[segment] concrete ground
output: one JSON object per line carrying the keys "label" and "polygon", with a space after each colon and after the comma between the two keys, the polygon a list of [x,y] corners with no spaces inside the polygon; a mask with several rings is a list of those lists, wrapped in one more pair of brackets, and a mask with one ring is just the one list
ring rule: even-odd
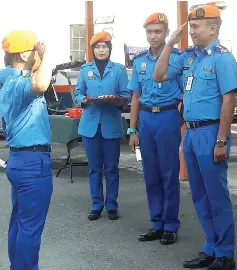
{"label": "concrete ground", "polygon": [[[110,221],[105,212],[99,221],[90,222],[87,218],[87,214],[90,209],[90,202],[88,186],[87,167],[77,167],[73,169],[73,175],[74,183],[70,184],[68,170],[63,171],[58,178],[54,177],[54,191],[48,216],[43,235],[40,256],[40,269],[51,270],[161,270],[182,270],[182,261],[193,257],[201,250],[203,242],[203,234],[197,221],[193,207],[188,183],[181,183],[181,201],[180,212],[181,228],[179,234],[179,240],[176,244],[167,247],[160,245],[158,241],[147,243],[141,243],[137,241],[139,234],[146,232],[150,227],[144,184],[141,167],[135,160],[134,154],[129,151],[127,144],[123,141],[120,165],[120,186],[119,201],[121,218],[116,221]],[[0,246],[0,270],[9,270],[9,264],[7,254],[7,230],[11,206],[10,201],[10,186],[2,169],[0,175],[1,188],[0,193],[0,233],[1,237]],[[233,147],[230,162],[229,177],[235,215],[236,220],[237,206],[237,194],[236,173],[237,147]],[[54,144],[52,155],[54,162],[54,176],[66,154],[64,145]],[[0,141],[0,158],[7,159],[7,150]],[[73,150],[73,156],[83,158],[84,154],[80,147]]]}

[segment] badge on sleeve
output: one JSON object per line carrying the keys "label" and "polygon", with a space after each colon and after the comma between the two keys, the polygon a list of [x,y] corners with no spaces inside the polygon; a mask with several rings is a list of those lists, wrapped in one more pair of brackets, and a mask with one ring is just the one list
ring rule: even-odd
{"label": "badge on sleeve", "polygon": [[94,76],[93,71],[89,71],[88,74],[88,80],[94,80]]}
{"label": "badge on sleeve", "polygon": [[190,91],[192,89],[193,77],[194,76],[189,76],[187,79],[186,88],[185,89],[186,91]]}

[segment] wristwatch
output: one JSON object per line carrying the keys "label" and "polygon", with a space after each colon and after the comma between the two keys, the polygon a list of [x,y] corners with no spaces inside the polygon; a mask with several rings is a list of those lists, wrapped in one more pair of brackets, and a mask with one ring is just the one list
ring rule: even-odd
{"label": "wristwatch", "polygon": [[216,143],[217,146],[220,147],[224,147],[226,145],[226,141],[224,140],[217,140]]}
{"label": "wristwatch", "polygon": [[127,133],[127,135],[129,135],[133,133],[137,133],[137,130],[133,128],[128,128]]}

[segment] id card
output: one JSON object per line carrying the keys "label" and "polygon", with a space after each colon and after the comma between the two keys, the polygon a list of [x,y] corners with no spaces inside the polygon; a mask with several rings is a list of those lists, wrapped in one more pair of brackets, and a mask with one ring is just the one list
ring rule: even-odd
{"label": "id card", "polygon": [[194,76],[189,76],[187,79],[186,89],[184,90],[189,91],[192,89],[193,77]]}

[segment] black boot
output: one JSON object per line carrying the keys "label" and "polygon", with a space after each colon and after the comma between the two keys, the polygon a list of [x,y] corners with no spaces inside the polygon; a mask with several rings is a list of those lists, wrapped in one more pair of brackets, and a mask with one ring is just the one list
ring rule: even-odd
{"label": "black boot", "polygon": [[100,218],[102,211],[103,210],[92,210],[88,216],[88,219],[91,220],[98,220]]}
{"label": "black boot", "polygon": [[158,240],[162,238],[164,231],[162,230],[152,229],[151,228],[147,234],[146,234],[139,235],[141,236],[137,239],[142,242],[151,241]]}
{"label": "black boot", "polygon": [[119,217],[118,210],[108,210],[108,218],[111,220],[115,220],[119,219]]}
{"label": "black boot", "polygon": [[177,232],[175,232],[165,231],[160,241],[161,244],[163,245],[167,245],[174,244],[177,240]]}
{"label": "black boot", "polygon": [[235,269],[235,263],[234,258],[220,257],[222,258],[216,258],[215,260],[209,267],[210,270],[231,270]]}
{"label": "black boot", "polygon": [[212,264],[215,259],[214,257],[210,256],[209,256],[203,252],[199,253],[198,257],[195,258],[191,260],[187,261],[184,262],[183,267],[186,268],[193,269],[204,268],[208,267]]}

